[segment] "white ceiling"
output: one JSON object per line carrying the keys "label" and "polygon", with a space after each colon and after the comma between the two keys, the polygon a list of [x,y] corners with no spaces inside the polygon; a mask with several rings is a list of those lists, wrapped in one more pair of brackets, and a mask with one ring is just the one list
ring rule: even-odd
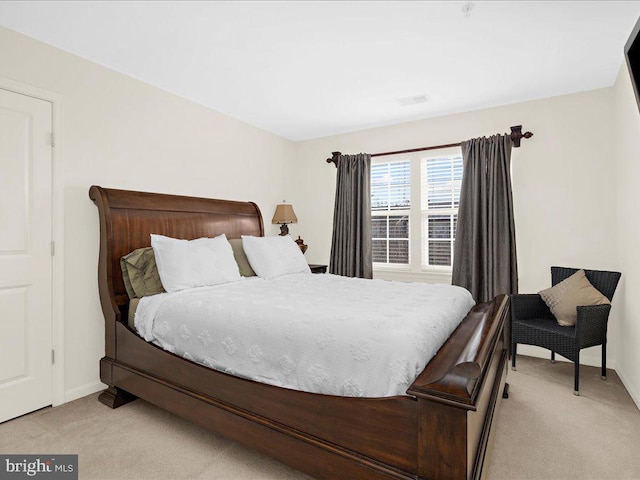
{"label": "white ceiling", "polygon": [[[469,110],[611,86],[623,61],[623,46],[640,14],[640,2],[592,1],[476,1],[469,17],[463,14],[461,1],[251,2],[118,2],[4,1],[0,3],[0,24],[287,138],[296,141]],[[396,99],[427,94],[431,102],[400,107]]]}

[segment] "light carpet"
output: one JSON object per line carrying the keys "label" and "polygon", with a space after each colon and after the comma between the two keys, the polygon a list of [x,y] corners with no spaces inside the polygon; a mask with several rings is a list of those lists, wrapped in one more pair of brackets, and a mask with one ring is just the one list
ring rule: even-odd
{"label": "light carpet", "polygon": [[[573,365],[562,361],[553,365],[547,360],[518,356],[518,371],[509,371],[510,398],[503,401],[494,424],[494,442],[485,478],[493,480],[542,479],[640,479],[640,413],[614,372],[610,370],[608,381],[601,381],[598,367],[581,367],[581,397],[573,396]],[[97,393],[55,408],[44,409],[0,425],[0,453],[79,454],[80,480],[111,479],[306,480],[310,478],[279,463],[181,419],[139,399],[113,411],[97,401]]]}

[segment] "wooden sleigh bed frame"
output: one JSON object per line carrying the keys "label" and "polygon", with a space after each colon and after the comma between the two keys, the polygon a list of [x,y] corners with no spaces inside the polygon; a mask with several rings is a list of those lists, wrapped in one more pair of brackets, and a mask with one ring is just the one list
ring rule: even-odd
{"label": "wooden sleigh bed frame", "polygon": [[137,248],[150,246],[150,233],[188,239],[226,234],[229,239],[244,235],[263,236],[264,230],[260,209],[253,203],[207,199],[109,189],[92,186],[88,194],[98,207],[100,220],[99,293],[105,320],[105,355],[100,362],[100,378],[109,387],[98,397],[103,404],[116,408],[138,397],[319,479],[480,479],[489,448],[491,427],[501,396],[507,397],[506,371],[507,353],[504,332],[508,311],[508,297],[500,296],[490,302],[476,305],[403,396],[379,398],[351,398],[301,392],[251,381],[210,369],[168,352],[144,340],[127,325],[129,303],[121,273],[119,258]]}

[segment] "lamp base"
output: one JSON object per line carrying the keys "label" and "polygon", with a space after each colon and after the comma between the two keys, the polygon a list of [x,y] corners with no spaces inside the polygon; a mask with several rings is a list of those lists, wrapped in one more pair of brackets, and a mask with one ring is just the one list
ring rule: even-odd
{"label": "lamp base", "polygon": [[282,224],[280,227],[280,236],[284,236],[289,235],[289,231],[288,226],[287,224]]}

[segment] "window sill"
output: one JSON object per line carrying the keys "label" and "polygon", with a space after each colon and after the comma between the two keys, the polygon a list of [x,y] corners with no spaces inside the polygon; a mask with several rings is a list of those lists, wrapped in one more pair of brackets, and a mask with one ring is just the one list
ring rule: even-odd
{"label": "window sill", "polygon": [[379,267],[374,267],[373,272],[373,279],[379,279],[406,282],[442,283],[451,284],[451,270],[436,270],[412,271],[408,268],[402,269],[403,268]]}
{"label": "window sill", "polygon": [[401,264],[377,264],[373,263],[373,271],[388,271],[395,272],[393,271],[402,272],[411,272],[411,268],[409,265]]}

